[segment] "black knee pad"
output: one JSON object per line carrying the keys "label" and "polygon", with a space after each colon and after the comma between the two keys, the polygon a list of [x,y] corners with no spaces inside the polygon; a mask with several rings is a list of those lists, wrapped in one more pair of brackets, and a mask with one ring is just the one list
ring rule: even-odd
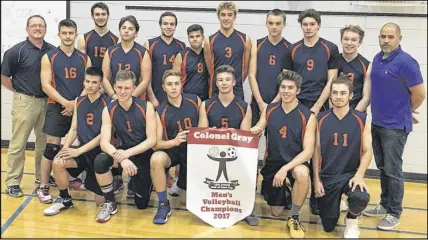
{"label": "black knee pad", "polygon": [[354,191],[349,193],[348,197],[348,201],[349,209],[351,212],[355,214],[360,213],[366,208],[369,202],[370,198],[370,196],[366,191],[362,192],[361,191],[359,187],[357,187]]}
{"label": "black knee pad", "polygon": [[104,153],[100,153],[95,157],[94,164],[94,169],[97,174],[103,174],[108,172],[113,164],[113,158],[111,158],[108,154]]}
{"label": "black knee pad", "polygon": [[321,219],[324,231],[326,232],[330,232],[334,230],[337,223],[338,219],[334,219],[328,218],[326,219]]}
{"label": "black knee pad", "polygon": [[46,147],[44,153],[44,157],[47,159],[52,161],[59,152],[60,150],[60,145],[48,143],[47,142]]}
{"label": "black knee pad", "polygon": [[150,198],[148,197],[139,197],[137,193],[135,193],[134,199],[136,207],[139,209],[143,209],[147,208],[148,204]]}

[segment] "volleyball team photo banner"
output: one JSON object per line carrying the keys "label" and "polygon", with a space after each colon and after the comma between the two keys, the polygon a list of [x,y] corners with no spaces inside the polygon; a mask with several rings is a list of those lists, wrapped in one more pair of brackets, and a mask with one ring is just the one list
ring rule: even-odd
{"label": "volleyball team photo banner", "polygon": [[259,136],[255,135],[248,131],[233,129],[195,128],[190,128],[187,140],[188,144],[187,151],[187,209],[204,221],[214,227],[219,228],[226,228],[232,226],[239,221],[250,215],[254,206],[257,168],[258,160],[258,150]]}

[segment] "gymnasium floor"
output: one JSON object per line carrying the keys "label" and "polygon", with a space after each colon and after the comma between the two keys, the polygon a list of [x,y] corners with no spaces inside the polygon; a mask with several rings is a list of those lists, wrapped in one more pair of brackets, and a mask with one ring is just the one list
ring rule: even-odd
{"label": "gymnasium floor", "polygon": [[[289,211],[285,211],[282,218],[271,217],[269,208],[257,192],[256,212],[260,219],[259,227],[251,227],[242,221],[227,229],[217,229],[210,226],[189,212],[180,203],[178,198],[170,198],[173,209],[173,214],[166,225],[155,225],[151,222],[156,211],[157,200],[154,192],[147,210],[138,210],[133,205],[133,200],[126,199],[126,188],[116,196],[119,203],[119,211],[107,223],[102,224],[95,222],[95,217],[99,210],[93,201],[93,195],[86,191],[70,191],[74,201],[75,207],[52,217],[43,216],[43,210],[50,205],[41,204],[35,195],[33,152],[26,151],[26,161],[23,180],[21,186],[25,195],[21,198],[14,198],[4,193],[5,189],[6,163],[6,149],[1,150],[1,238],[158,238],[286,238],[290,238],[285,226],[285,221]],[[427,184],[406,182],[405,186],[404,209],[401,219],[401,225],[395,230],[387,232],[375,229],[379,219],[360,217],[361,238],[427,238]],[[332,233],[324,233],[321,225],[317,224],[319,217],[310,214],[308,208],[307,203],[302,208],[300,217],[307,231],[306,238],[343,238],[344,226],[342,213],[337,226]],[[378,180],[367,179],[371,196],[369,207],[374,207],[379,201],[380,186]],[[51,188],[52,197],[58,197],[58,188]]]}

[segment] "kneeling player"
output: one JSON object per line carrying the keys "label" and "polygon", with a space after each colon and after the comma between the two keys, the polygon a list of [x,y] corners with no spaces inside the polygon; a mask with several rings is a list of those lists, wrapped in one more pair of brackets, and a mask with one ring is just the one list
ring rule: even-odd
{"label": "kneeling player", "polygon": [[[101,118],[103,109],[110,101],[109,97],[99,92],[102,85],[103,73],[101,69],[96,67],[90,67],[86,69],[85,76],[84,85],[87,95],[77,97],[75,102],[74,113],[70,129],[66,136],[63,148],[56,156],[53,162],[53,171],[59,191],[59,196],[51,206],[44,210],[44,214],[49,216],[58,214],[61,211],[74,207],[68,189],[68,172],[71,176],[76,177],[83,171],[87,169],[87,173],[85,181],[85,188],[95,193],[95,201],[98,205],[103,202],[102,193],[95,177],[94,167],[94,159],[101,151],[99,146],[100,142]],[[77,137],[81,145],[77,148],[72,148],[71,146]]]}
{"label": "kneeling player", "polygon": [[175,70],[166,70],[162,79],[162,86],[167,95],[167,100],[162,103],[157,109],[157,136],[156,151],[151,158],[151,175],[154,186],[158,196],[159,204],[157,213],[154,217],[153,222],[157,224],[162,224],[166,223],[171,213],[170,207],[166,192],[166,174],[165,170],[176,165],[180,164],[180,168],[177,186],[181,189],[180,198],[183,205],[186,201],[187,157],[187,136],[189,127],[196,127],[198,123],[198,111],[200,103],[198,95],[182,93],[182,85],[180,72]]}
{"label": "kneeling player", "polygon": [[309,177],[309,166],[308,161],[312,157],[315,144],[316,118],[307,107],[297,101],[296,97],[300,90],[302,79],[300,75],[292,71],[284,71],[277,76],[281,101],[269,104],[262,112],[259,122],[250,130],[255,134],[260,134],[266,127],[268,139],[266,163],[260,172],[263,177],[261,192],[264,194],[264,198],[271,207],[271,213],[275,216],[280,216],[283,212],[286,201],[289,196],[286,191],[286,178],[288,178],[292,186],[292,203],[291,212],[287,222],[287,227],[292,238],[304,238],[306,231],[299,219],[299,212],[304,202],[308,192],[310,182]]}
{"label": "kneeling player", "polygon": [[318,115],[318,133],[315,150],[313,158],[315,196],[318,197],[318,203],[320,211],[320,216],[324,230],[327,232],[334,230],[340,214],[340,206],[341,196],[344,192],[348,197],[348,202],[349,208],[344,221],[346,226],[344,234],[345,238],[359,238],[358,217],[368,204],[370,196],[367,191],[368,189],[364,179],[364,175],[370,163],[372,156],[371,122],[366,114],[350,108],[349,103],[352,98],[353,86],[349,79],[345,76],[340,76],[332,81],[330,98],[333,105],[333,108],[323,112]]}
{"label": "kneeling player", "polygon": [[[94,167],[96,173],[96,177],[105,198],[105,202],[102,209],[95,219],[99,222],[105,222],[109,220],[111,215],[117,213],[117,206],[113,191],[113,177],[111,172],[111,168],[120,164],[124,171],[130,176],[132,176],[131,187],[135,194],[134,198],[135,204],[138,209],[143,209],[147,207],[149,201],[152,188],[152,184],[150,176],[150,158],[153,152],[152,148],[156,145],[156,119],[153,105],[148,101],[132,96],[132,92],[134,91],[136,78],[134,72],[127,70],[120,70],[117,74],[114,89],[119,98],[108,104],[102,114],[101,140],[100,145],[103,152],[96,156]],[[110,143],[112,129],[114,129],[118,137],[121,141],[121,145],[117,148]]]}

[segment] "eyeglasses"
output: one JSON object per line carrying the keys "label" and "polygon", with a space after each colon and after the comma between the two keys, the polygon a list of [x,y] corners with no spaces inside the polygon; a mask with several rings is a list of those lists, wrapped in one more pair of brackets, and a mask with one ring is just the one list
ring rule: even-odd
{"label": "eyeglasses", "polygon": [[29,25],[28,27],[33,28],[37,28],[37,27],[42,29],[46,28],[46,25],[34,24],[33,25]]}

